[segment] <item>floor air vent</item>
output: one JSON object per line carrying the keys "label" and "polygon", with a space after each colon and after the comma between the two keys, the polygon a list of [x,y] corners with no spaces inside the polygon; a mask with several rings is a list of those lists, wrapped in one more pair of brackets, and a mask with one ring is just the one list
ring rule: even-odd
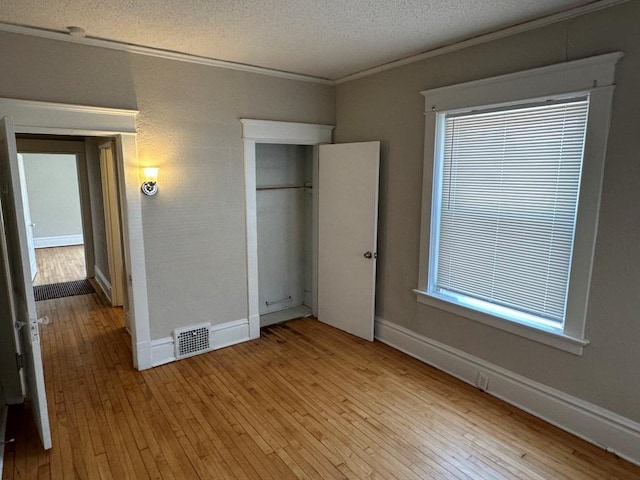
{"label": "floor air vent", "polygon": [[33,286],[35,301],[40,301],[66,297],[96,293],[91,284],[88,280],[78,280],[80,281],[75,281],[53,284]]}
{"label": "floor air vent", "polygon": [[210,350],[210,323],[193,326],[174,330],[174,335],[175,357],[179,359],[205,352]]}

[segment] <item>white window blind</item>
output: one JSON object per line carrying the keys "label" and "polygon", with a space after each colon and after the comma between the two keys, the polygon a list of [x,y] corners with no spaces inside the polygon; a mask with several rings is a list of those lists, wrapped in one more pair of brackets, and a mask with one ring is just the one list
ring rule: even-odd
{"label": "white window blind", "polygon": [[532,105],[454,114],[443,114],[440,125],[440,156],[436,180],[436,195],[430,290],[437,294],[458,296],[495,307],[501,311],[513,311],[554,327],[562,326],[564,321],[589,102],[587,97]]}

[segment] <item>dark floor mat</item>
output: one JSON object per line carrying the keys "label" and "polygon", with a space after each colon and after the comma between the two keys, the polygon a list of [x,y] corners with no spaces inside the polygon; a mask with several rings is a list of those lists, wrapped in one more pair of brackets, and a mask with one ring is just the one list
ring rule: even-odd
{"label": "dark floor mat", "polygon": [[91,284],[88,280],[78,280],[80,281],[75,281],[46,285],[34,286],[34,295],[36,301],[48,300],[58,298],[81,295],[96,293]]}

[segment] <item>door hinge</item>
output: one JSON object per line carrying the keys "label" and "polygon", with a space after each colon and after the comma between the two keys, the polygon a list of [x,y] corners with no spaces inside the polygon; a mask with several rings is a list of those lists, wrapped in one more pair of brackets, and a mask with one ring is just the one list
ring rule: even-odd
{"label": "door hinge", "polygon": [[20,370],[24,368],[24,363],[22,354],[17,353],[16,355],[16,359],[17,369]]}

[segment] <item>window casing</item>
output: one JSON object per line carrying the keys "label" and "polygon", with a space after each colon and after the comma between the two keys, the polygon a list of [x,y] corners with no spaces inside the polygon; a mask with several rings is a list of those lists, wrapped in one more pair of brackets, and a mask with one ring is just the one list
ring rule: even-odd
{"label": "window casing", "polygon": [[621,55],[616,53],[468,83],[426,91],[425,154],[419,283],[415,291],[420,302],[578,354],[588,342],[584,337],[588,295],[613,88],[614,67]]}

